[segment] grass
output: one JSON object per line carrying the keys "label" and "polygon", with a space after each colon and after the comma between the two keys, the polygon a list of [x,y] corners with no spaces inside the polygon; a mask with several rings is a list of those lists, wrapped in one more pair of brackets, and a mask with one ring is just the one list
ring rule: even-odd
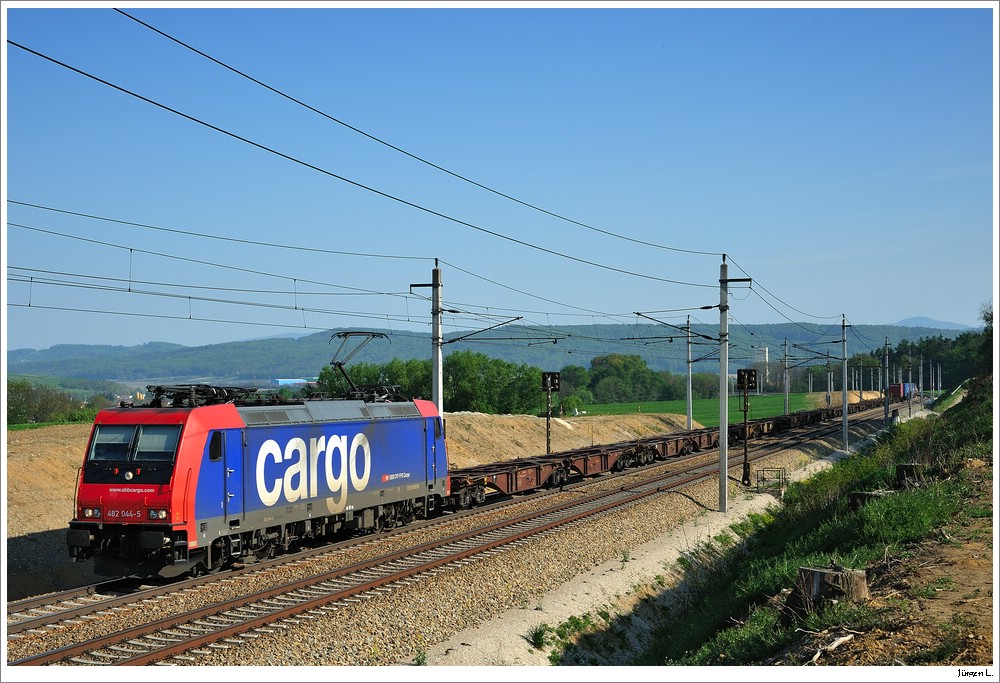
{"label": "grass", "polygon": [[543,623],[531,628],[526,636],[527,641],[536,649],[541,649],[547,644],[549,636],[550,629],[547,624]]}
{"label": "grass", "polygon": [[8,431],[20,431],[40,428],[44,427],[65,425],[74,424],[90,424],[91,420],[86,421],[88,422],[69,422],[65,421],[32,423],[12,424],[8,424],[7,427]]}
{"label": "grass", "polygon": [[[590,405],[586,406],[586,415],[629,415],[642,412],[651,413],[670,413],[683,415],[687,413],[686,400],[674,400],[670,401],[659,401]],[[750,420],[784,414],[784,394],[770,394],[768,395],[753,395],[749,397],[750,409],[747,416]],[[692,399],[692,419],[703,426],[708,427],[719,426],[720,408],[718,399]],[[818,407],[825,393],[802,393],[789,395],[789,411],[810,410]],[[729,396],[729,416],[730,422],[742,421],[742,396]]]}
{"label": "grass", "polygon": [[967,382],[963,382],[963,383],[948,393],[948,394],[939,396],[933,403],[932,408],[935,412],[941,413],[949,409],[957,401],[962,389],[966,386]]}
{"label": "grass", "polygon": [[[790,487],[781,510],[770,520],[758,517],[754,526],[739,529],[752,540],[753,553],[722,552],[712,559],[711,580],[703,581],[701,593],[694,598],[698,608],[673,621],[646,655],[644,664],[704,665],[719,664],[752,664],[766,659],[798,639],[797,627],[815,631],[835,625],[857,627],[878,622],[883,616],[869,607],[843,604],[809,615],[804,624],[784,618],[765,600],[793,583],[798,566],[825,566],[833,556],[843,566],[862,569],[891,552],[903,552],[908,545],[931,535],[934,531],[966,512],[970,489],[956,473],[961,467],[962,448],[951,448],[951,457],[928,444],[953,442],[953,434],[977,434],[976,426],[992,416],[991,385],[986,384],[958,410],[949,411],[945,418],[912,421],[896,426],[890,438],[879,442],[859,457],[848,459],[804,482]],[[922,461],[932,475],[926,488],[898,491],[853,511],[846,505],[846,492],[892,486],[896,462]],[[931,662],[944,660],[953,649],[947,641],[939,651],[925,654]],[[935,592],[949,589],[946,580],[924,589]],[[744,623],[728,627],[727,620],[736,614]],[[982,442],[992,436],[979,432]]]}
{"label": "grass", "polygon": [[[648,649],[632,664],[686,666],[759,664],[799,641],[803,630],[817,632],[836,627],[864,631],[889,622],[906,605],[877,607],[839,602],[804,616],[771,599],[794,584],[800,566],[823,567],[834,561],[850,569],[863,569],[885,562],[886,556],[904,556],[917,543],[933,537],[944,527],[961,529],[964,520],[989,515],[972,483],[976,471],[962,468],[972,456],[992,463],[992,383],[988,381],[971,386],[965,399],[943,415],[901,423],[862,452],[788,488],[780,506],[749,517],[679,559],[677,565],[685,574],[685,591],[679,603],[657,615],[661,625]],[[895,488],[895,464],[917,462],[925,474],[924,487],[898,490],[854,510],[848,504],[848,492]],[[913,655],[909,664],[942,664],[955,655],[962,624],[944,624],[940,647]],[[613,634],[588,620],[586,615],[557,626],[550,663],[561,663],[573,647],[567,637],[598,626],[610,638]],[[942,577],[930,585],[913,587],[912,594],[928,597],[955,589],[951,580]],[[601,653],[589,647],[588,661]]]}

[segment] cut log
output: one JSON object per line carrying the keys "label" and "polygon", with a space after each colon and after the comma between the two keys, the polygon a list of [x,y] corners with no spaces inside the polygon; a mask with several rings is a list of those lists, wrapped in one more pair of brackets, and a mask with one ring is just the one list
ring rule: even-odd
{"label": "cut log", "polygon": [[795,587],[789,597],[789,606],[802,615],[810,613],[829,603],[835,603],[841,600],[856,602],[864,602],[870,598],[865,571],[848,569],[837,566],[821,568],[800,567]]}
{"label": "cut log", "polygon": [[877,491],[857,492],[850,492],[848,501],[849,507],[852,511],[856,510],[875,499],[891,493],[891,491],[883,490],[875,490]]}
{"label": "cut log", "polygon": [[896,463],[896,479],[898,488],[906,489],[919,488],[923,486],[922,470],[923,466],[919,463]]}

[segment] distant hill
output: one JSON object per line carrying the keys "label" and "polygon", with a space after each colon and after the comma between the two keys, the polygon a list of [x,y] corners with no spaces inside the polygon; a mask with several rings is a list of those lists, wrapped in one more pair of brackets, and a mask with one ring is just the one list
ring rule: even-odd
{"label": "distant hill", "polygon": [[[105,345],[57,345],[45,350],[21,349],[7,351],[8,374],[115,381],[136,386],[157,383],[197,382],[265,386],[274,385],[279,378],[315,377],[340,348],[340,339],[330,339],[337,330],[296,337],[275,337],[194,347],[158,342],[129,347]],[[512,326],[478,334],[468,331],[446,335],[443,355],[466,349],[517,364],[526,364],[550,372],[572,365],[589,368],[592,358],[616,353],[640,355],[651,369],[686,373],[687,346],[683,331],[661,325],[594,325],[547,327]],[[749,366],[765,347],[770,361],[781,359],[786,339],[790,356],[798,355],[795,345],[840,358],[841,323],[821,326],[808,323],[766,325],[730,325],[730,358],[734,363]],[[429,333],[380,330],[388,339],[374,339],[350,361],[355,362],[385,363],[391,360],[430,359],[432,350]],[[957,337],[958,331],[932,327],[855,325],[848,334],[848,356],[881,347],[887,337],[892,347],[904,339],[916,342],[923,337]],[[695,372],[718,373],[718,326],[694,325],[692,351]]]}
{"label": "distant hill", "polygon": [[964,331],[977,329],[971,326],[948,322],[940,321],[925,317],[911,317],[896,323],[897,326],[930,328],[937,329],[953,330]]}

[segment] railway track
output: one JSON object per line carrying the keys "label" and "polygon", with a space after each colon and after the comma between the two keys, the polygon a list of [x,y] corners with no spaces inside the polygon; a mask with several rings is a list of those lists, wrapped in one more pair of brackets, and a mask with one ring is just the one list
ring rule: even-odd
{"label": "railway track", "polygon": [[676,471],[670,468],[646,479],[617,489],[595,493],[439,540],[224,602],[137,626],[133,628],[13,661],[11,665],[77,664],[82,665],[142,665],[160,662],[177,656],[191,660],[205,652],[199,648],[229,647],[278,622],[319,617],[382,591],[398,590],[424,577],[490,554],[512,545],[676,489],[709,475],[707,464],[697,464]]}
{"label": "railway track", "polygon": [[[622,475],[634,480],[625,486],[594,494],[574,494],[577,500],[547,507],[511,520],[507,519],[424,544],[409,547],[354,564],[162,619],[70,646],[59,647],[13,661],[12,665],[59,663],[85,665],[110,664],[145,664],[169,660],[173,657],[194,658],[211,650],[233,646],[288,621],[316,618],[383,592],[403,589],[408,583],[495,552],[499,549],[606,512],[719,474],[716,451],[700,453],[657,465],[655,472],[634,482],[646,470],[629,470]],[[181,587],[158,587],[135,594],[91,601],[77,597],[85,603],[47,622],[56,630],[60,619],[71,624],[86,614],[101,614],[119,604],[152,599],[153,591],[190,590],[194,583]],[[752,451],[751,462],[758,461],[788,446],[790,437],[761,439]],[[25,626],[16,626],[16,632],[38,631],[45,614],[24,621]],[[839,424],[810,429],[809,438],[839,433]],[[200,578],[196,581],[228,583],[238,580],[239,575],[227,574]],[[611,483],[612,476],[566,485],[567,492],[600,481]],[[742,462],[730,462],[730,472],[738,469]],[[522,502],[531,496],[517,496],[518,500],[503,503]],[[860,412],[851,420],[864,419],[866,414]],[[388,534],[367,538],[384,539]],[[411,531],[410,526],[396,532]]]}

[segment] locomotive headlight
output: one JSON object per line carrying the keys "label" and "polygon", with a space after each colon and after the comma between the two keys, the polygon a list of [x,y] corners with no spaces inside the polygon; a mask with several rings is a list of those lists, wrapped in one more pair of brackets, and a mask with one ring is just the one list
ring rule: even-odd
{"label": "locomotive headlight", "polygon": [[167,509],[148,509],[148,518],[151,520],[163,520],[167,519]]}
{"label": "locomotive headlight", "polygon": [[82,509],[82,516],[86,518],[101,518],[101,512],[100,508],[92,508],[88,507]]}

